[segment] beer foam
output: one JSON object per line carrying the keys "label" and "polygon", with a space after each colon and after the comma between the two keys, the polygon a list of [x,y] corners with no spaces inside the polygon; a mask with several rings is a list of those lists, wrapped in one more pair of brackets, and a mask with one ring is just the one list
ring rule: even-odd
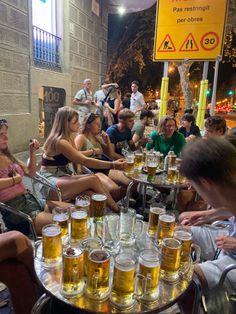
{"label": "beer foam", "polygon": [[190,234],[188,231],[180,230],[176,230],[174,233],[174,237],[175,237],[180,240],[191,240],[192,238],[191,232]]}
{"label": "beer foam", "polygon": [[67,215],[63,213],[60,214],[59,212],[57,215],[56,213],[53,217],[53,220],[56,222],[62,222],[68,220],[68,215]]}
{"label": "beer foam", "polygon": [[158,266],[160,265],[160,261],[159,259],[157,260],[151,261],[153,260],[145,260],[142,258],[148,258],[148,256],[144,256],[146,257],[139,257],[139,263],[144,266],[149,268],[153,268]]}
{"label": "beer foam", "polygon": [[75,204],[77,206],[82,207],[86,207],[90,205],[90,202],[87,200],[86,200],[80,199],[82,200],[77,200]]}
{"label": "beer foam", "polygon": [[168,222],[174,222],[175,221],[175,217],[167,214],[163,214],[162,216],[161,214],[161,221]]}
{"label": "beer foam", "polygon": [[118,270],[125,271],[130,271],[134,269],[135,268],[135,264],[134,260],[131,259],[127,257],[120,257],[119,259],[119,256],[116,260],[115,266]]}
{"label": "beer foam", "polygon": [[72,257],[78,256],[83,252],[79,249],[70,247],[68,248],[64,251],[64,256],[74,258]]}
{"label": "beer foam", "polygon": [[157,214],[161,214],[165,213],[165,209],[160,207],[151,207],[150,210],[151,213]]}
{"label": "beer foam", "polygon": [[91,261],[92,260],[98,262],[102,262],[106,261],[109,257],[110,256],[109,253],[103,250],[94,250],[90,253],[89,257]]}
{"label": "beer foam", "polygon": [[92,199],[95,201],[105,201],[107,198],[107,196],[102,194],[94,194],[93,196],[92,194]]}
{"label": "beer foam", "polygon": [[57,226],[50,226],[46,227],[43,231],[43,235],[45,235],[49,237],[54,236],[56,236],[60,234],[61,232],[60,228]]}
{"label": "beer foam", "polygon": [[83,219],[87,218],[87,212],[83,211],[76,211],[71,213],[71,217],[75,219]]}

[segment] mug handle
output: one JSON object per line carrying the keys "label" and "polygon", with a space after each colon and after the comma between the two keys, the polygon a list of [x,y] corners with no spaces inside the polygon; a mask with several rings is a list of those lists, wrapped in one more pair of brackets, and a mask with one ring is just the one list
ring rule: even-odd
{"label": "mug handle", "polygon": [[[138,273],[135,276],[135,290],[134,295],[133,297],[138,300],[139,299],[145,294],[145,285],[146,287],[145,281],[146,281],[144,276],[142,274]],[[139,289],[139,285],[141,285],[141,289]]]}
{"label": "mug handle", "polygon": [[140,230],[141,229],[138,233],[135,233],[135,237],[136,237],[140,236],[143,232],[144,228],[144,222],[140,219],[136,219],[136,224],[140,224],[141,226]]}
{"label": "mug handle", "polygon": [[191,256],[192,258],[192,253],[195,253],[196,256],[194,261],[191,262],[194,264],[199,263],[201,256],[201,248],[196,244],[192,244],[191,247]]}
{"label": "mug handle", "polygon": [[34,258],[41,262],[42,260],[42,258],[39,258],[37,255],[38,250],[39,246],[42,242],[42,240],[39,240],[35,242],[34,245]]}
{"label": "mug handle", "polygon": [[[103,221],[96,221],[95,226],[95,233],[98,238],[103,242]],[[98,233],[98,226],[101,225],[101,229],[99,230],[101,230],[101,234],[99,231]]]}

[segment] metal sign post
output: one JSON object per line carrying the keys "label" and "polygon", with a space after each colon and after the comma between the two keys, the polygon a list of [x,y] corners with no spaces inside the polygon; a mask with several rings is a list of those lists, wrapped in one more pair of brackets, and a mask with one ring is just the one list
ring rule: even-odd
{"label": "metal sign post", "polygon": [[210,113],[212,115],[216,114],[215,113],[215,108],[216,98],[217,84],[218,78],[219,64],[222,59],[222,57],[221,56],[217,56],[215,64],[214,78],[213,87],[211,102]]}

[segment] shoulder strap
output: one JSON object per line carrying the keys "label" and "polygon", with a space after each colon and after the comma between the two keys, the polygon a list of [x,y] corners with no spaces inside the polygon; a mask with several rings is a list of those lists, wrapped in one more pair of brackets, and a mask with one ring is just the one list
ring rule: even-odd
{"label": "shoulder strap", "polygon": [[83,89],[84,91],[85,97],[87,100],[87,93],[85,88]]}

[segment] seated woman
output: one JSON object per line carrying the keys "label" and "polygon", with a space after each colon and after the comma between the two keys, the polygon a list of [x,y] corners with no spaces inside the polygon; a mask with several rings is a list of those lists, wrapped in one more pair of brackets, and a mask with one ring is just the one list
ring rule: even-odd
{"label": "seated woman", "polygon": [[163,153],[165,157],[167,155],[169,151],[174,151],[177,156],[180,156],[181,151],[186,143],[184,136],[177,131],[177,125],[176,121],[173,117],[169,116],[164,116],[160,121],[159,125],[159,129],[157,133],[157,131],[152,132],[150,136],[149,141],[146,146],[147,150],[150,150],[154,148],[155,151],[158,151],[162,153]]}
{"label": "seated woman", "polygon": [[200,131],[199,127],[195,124],[195,118],[192,114],[186,113],[181,118],[182,125],[179,129],[179,131],[182,135],[183,134],[187,141],[194,138],[199,137],[201,137]]}
{"label": "seated woman", "polygon": [[107,201],[108,206],[115,212],[119,212],[119,208],[107,189],[104,186],[96,175],[72,175],[73,173],[69,168],[69,164],[71,163],[84,165],[90,168],[105,169],[118,169],[122,170],[125,164],[124,160],[110,161],[101,161],[93,158],[87,157],[76,149],[74,141],[74,135],[79,129],[79,119],[78,112],[70,107],[66,106],[61,108],[57,111],[51,131],[44,145],[44,153],[42,157],[42,164],[40,173],[60,188],[63,199],[73,199],[79,194],[85,191],[96,193],[106,194],[108,198]]}
{"label": "seated woman", "polygon": [[12,231],[0,234],[0,281],[7,285],[10,291],[15,314],[30,314],[31,310],[37,299],[37,282],[34,267],[33,250],[32,245],[29,239],[18,231]]}
{"label": "seated woman", "polygon": [[[110,139],[108,135],[103,131],[100,134],[101,127],[100,116],[90,113],[86,118],[82,127],[82,134],[78,134],[75,139],[75,143],[76,147],[82,154],[86,156],[91,157],[102,160],[111,160],[112,150]],[[128,185],[130,181],[121,171],[117,170],[102,169],[90,168],[95,173],[103,171],[107,176],[100,174],[102,173],[97,174],[104,185],[108,188],[112,188],[112,190],[116,190],[116,199],[121,199],[125,194]]]}
{"label": "seated woman", "polygon": [[[25,175],[34,176],[36,169],[36,156],[35,152],[39,148],[39,144],[37,140],[32,140],[29,146],[30,155],[29,162],[27,167],[17,160],[11,153],[8,148],[8,127],[6,119],[0,119],[0,152],[1,150],[0,159],[0,201],[12,207],[29,215],[33,220],[37,234],[41,233],[42,226],[52,222],[52,214],[48,212],[48,208],[33,195],[28,191],[22,181],[22,177]],[[21,231],[27,235],[29,231],[27,223],[16,215],[6,212],[2,212],[3,218],[7,228]]]}

